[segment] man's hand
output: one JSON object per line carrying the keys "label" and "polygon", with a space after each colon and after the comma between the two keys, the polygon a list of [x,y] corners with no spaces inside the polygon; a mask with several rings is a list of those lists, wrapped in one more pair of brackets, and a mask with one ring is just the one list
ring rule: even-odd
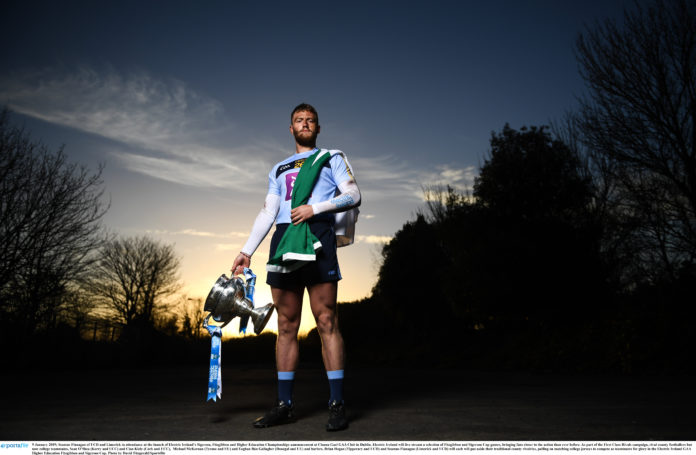
{"label": "man's hand", "polygon": [[294,225],[296,225],[304,221],[307,221],[313,217],[314,213],[313,209],[311,205],[301,205],[291,210],[291,220]]}
{"label": "man's hand", "polygon": [[239,274],[243,273],[245,267],[248,268],[250,267],[250,257],[245,254],[240,252],[236,258],[231,268],[232,275],[235,276]]}

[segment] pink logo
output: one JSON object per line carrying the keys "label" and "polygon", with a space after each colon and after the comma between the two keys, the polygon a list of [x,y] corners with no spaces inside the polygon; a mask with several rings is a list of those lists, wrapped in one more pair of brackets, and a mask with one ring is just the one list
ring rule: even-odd
{"label": "pink logo", "polygon": [[291,199],[292,195],[292,191],[294,186],[295,180],[297,177],[298,173],[287,173],[285,179],[286,177],[286,194],[285,199],[286,201]]}

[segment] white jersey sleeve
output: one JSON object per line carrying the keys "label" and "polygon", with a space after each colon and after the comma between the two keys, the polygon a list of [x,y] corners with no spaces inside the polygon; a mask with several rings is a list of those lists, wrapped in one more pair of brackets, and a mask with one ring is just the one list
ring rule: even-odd
{"label": "white jersey sleeve", "polygon": [[270,193],[266,197],[265,203],[263,208],[259,213],[254,223],[249,237],[241,252],[251,257],[270,230],[274,223],[280,207],[280,196]]}
{"label": "white jersey sleeve", "polygon": [[335,152],[330,160],[331,170],[334,182],[338,188],[342,183],[350,180],[355,181],[355,179],[344,155],[343,152],[335,151]]}
{"label": "white jersey sleeve", "polygon": [[315,215],[320,213],[329,212],[339,212],[351,209],[360,205],[361,198],[361,194],[357,185],[353,179],[344,181],[338,185],[339,194],[330,200],[312,204],[312,208]]}

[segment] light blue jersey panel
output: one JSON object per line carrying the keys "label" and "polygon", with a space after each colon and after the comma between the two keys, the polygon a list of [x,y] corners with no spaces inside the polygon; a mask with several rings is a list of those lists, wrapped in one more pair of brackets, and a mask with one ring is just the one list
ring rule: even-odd
{"label": "light blue jersey panel", "polygon": [[[294,182],[305,159],[315,153],[318,149],[293,155],[275,165],[269,173],[269,186],[268,193],[280,196],[281,201],[276,223],[290,223],[291,199]],[[335,196],[338,185],[353,178],[343,156],[342,152],[336,150],[325,166],[321,171],[308,202],[309,205],[329,200]],[[333,219],[333,213],[321,213],[316,218]]]}

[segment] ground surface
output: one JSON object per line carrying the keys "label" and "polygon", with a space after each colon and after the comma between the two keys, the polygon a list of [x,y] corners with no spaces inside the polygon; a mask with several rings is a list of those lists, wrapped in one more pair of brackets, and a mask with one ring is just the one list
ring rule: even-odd
{"label": "ground surface", "polygon": [[39,371],[20,374],[3,371],[0,375],[4,385],[0,394],[0,439],[29,441],[48,440],[285,440],[536,440],[696,440],[695,396],[692,377],[657,376],[643,377],[536,375],[513,373],[489,373],[458,370],[401,370],[384,368],[347,370],[346,392],[350,429],[339,433],[328,433],[324,430],[328,389],[325,373],[318,367],[302,367],[297,371],[295,397],[299,421],[293,424],[259,430],[252,427],[251,422],[268,409],[275,399],[275,374],[272,369],[235,367],[229,363],[223,365],[223,398],[218,403],[206,402],[207,367],[69,371]]}

